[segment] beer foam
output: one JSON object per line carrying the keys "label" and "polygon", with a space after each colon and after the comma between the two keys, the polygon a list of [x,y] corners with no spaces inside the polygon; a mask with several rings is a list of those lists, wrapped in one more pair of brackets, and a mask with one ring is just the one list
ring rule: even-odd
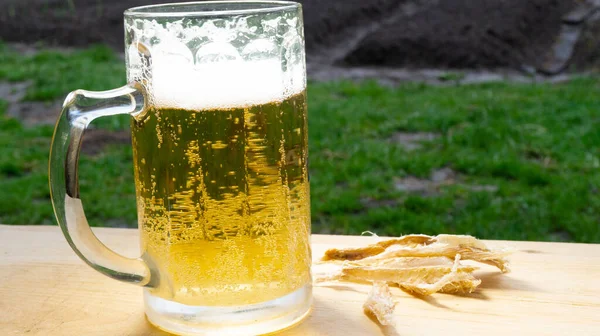
{"label": "beer foam", "polygon": [[264,15],[232,18],[223,22],[223,18],[208,18],[191,22],[185,18],[164,21],[126,18],[127,59],[128,65],[127,73],[128,81],[141,82],[146,87],[150,104],[157,107],[192,109],[196,110],[241,107],[283,100],[292,95],[302,92],[306,87],[306,75],[301,21],[297,17],[295,12],[285,12],[275,17]]}
{"label": "beer foam", "polygon": [[195,64],[184,52],[179,54],[155,58],[152,65],[152,84],[150,91],[154,106],[197,110],[242,107],[282,100],[305,89],[305,80],[304,69],[292,69],[287,73],[282,70],[281,60],[277,59],[255,60],[247,61],[240,59],[227,60],[215,62]]}

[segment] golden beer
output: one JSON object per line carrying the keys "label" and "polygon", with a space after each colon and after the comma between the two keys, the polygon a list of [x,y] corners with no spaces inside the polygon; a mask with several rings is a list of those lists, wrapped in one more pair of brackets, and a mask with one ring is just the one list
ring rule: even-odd
{"label": "golden beer", "polygon": [[150,294],[167,300],[194,306],[221,306],[254,304],[279,298],[293,292],[310,283],[310,205],[307,163],[307,121],[305,91],[279,101],[249,106],[203,110],[190,110],[160,107],[150,108],[145,115],[132,121],[135,178],[143,257],[159,279],[154,279]]}

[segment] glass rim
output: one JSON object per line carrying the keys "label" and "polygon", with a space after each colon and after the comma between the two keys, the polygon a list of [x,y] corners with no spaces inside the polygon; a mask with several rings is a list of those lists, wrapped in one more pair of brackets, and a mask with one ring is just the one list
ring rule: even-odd
{"label": "glass rim", "polygon": [[[149,18],[188,17],[205,17],[231,15],[247,15],[261,13],[270,13],[296,9],[300,8],[301,4],[293,1],[277,0],[220,0],[212,1],[200,1],[188,2],[166,3],[133,7],[125,10],[124,14],[126,17]],[[210,6],[217,4],[247,4],[248,8],[221,10],[208,10]],[[178,10],[178,7],[197,7],[197,10]],[[171,10],[164,9],[171,7]],[[207,9],[202,10],[203,6]]]}

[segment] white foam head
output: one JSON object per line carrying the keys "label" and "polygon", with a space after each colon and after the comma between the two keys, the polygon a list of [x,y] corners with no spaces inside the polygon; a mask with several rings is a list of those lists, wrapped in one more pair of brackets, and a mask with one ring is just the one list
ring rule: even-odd
{"label": "white foam head", "polygon": [[240,107],[279,101],[306,89],[306,75],[301,22],[295,16],[290,17],[283,15],[274,17],[258,16],[260,20],[230,19],[224,27],[213,22],[223,19],[209,19],[191,25],[182,18],[161,24],[155,20],[136,19],[125,24],[133,39],[128,42],[128,80],[144,82],[147,89],[151,104],[157,107],[166,107],[199,110]]}
{"label": "white foam head", "polygon": [[[150,68],[150,84],[148,88],[154,106],[195,110],[201,110],[242,107],[282,100],[305,89],[306,84],[304,67],[290,67],[284,72],[280,59],[275,57],[249,60],[235,53],[235,48],[228,44],[213,46],[199,52],[194,56],[186,46],[180,43],[161,43],[151,50],[152,60]],[[211,62],[201,62],[207,58]]]}

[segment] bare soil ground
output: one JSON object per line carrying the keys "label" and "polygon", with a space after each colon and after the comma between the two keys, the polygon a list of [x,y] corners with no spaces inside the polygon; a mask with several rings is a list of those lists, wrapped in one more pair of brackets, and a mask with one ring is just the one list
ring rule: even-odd
{"label": "bare soil ground", "polygon": [[[579,69],[597,61],[600,38],[596,35],[599,4],[597,0],[483,0],[479,1],[463,0],[440,1],[436,0],[300,0],[304,7],[305,31],[309,62],[346,67],[380,66],[418,68],[454,68],[463,69],[504,67],[521,71],[557,74],[575,63]],[[91,43],[106,43],[118,50],[123,49],[123,11],[131,7],[153,3],[176,2],[172,0],[4,0],[0,12],[0,39],[15,42],[41,43],[49,45],[85,46]]]}

